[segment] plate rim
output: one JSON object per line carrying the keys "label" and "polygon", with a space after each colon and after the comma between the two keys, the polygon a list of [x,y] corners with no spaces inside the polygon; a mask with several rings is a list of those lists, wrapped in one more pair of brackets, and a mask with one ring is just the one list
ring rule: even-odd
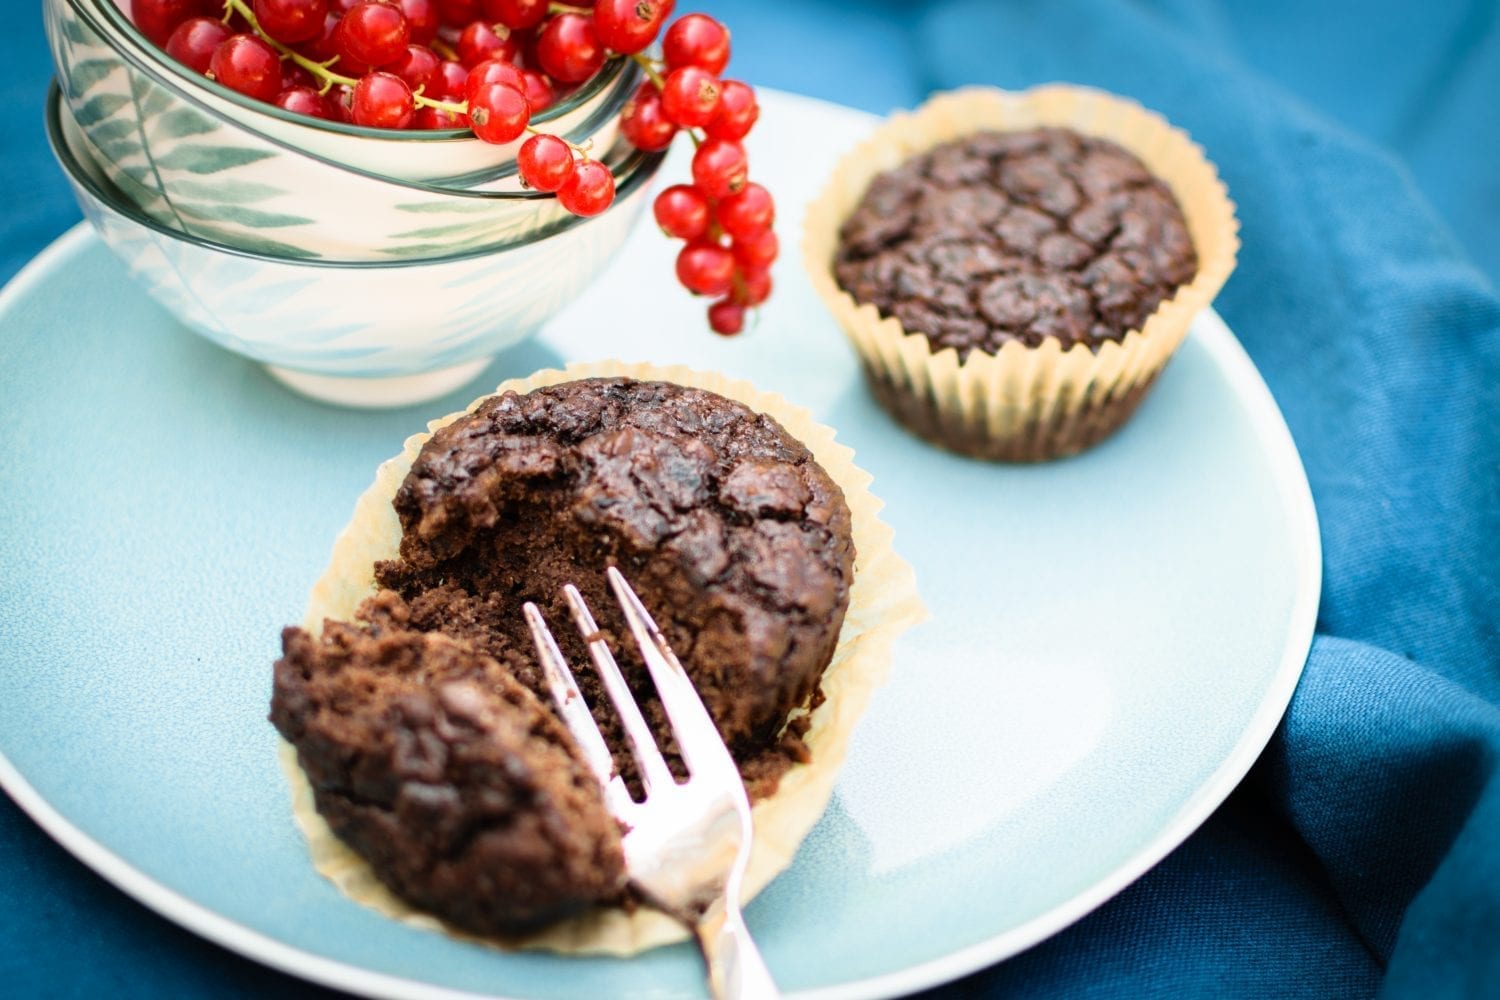
{"label": "plate rim", "polygon": [[1107,876],[1077,895],[1024,923],[978,943],[890,974],[795,994],[801,1000],[862,1000],[873,997],[900,995],[944,984],[1008,959],[1044,941],[1085,917],[1134,883],[1190,837],[1242,782],[1270,741],[1286,713],[1311,652],[1322,589],[1322,557],[1321,532],[1306,471],[1285,418],[1250,356],[1212,305],[1195,318],[1190,333],[1211,356],[1240,394],[1289,516],[1289,536],[1301,562],[1282,657],[1255,712],[1226,757],[1168,823]]}
{"label": "plate rim", "polygon": [[[1130,885],[1189,837],[1241,782],[1270,740],[1287,709],[1310,651],[1321,593],[1322,571],[1321,537],[1310,485],[1286,421],[1258,370],[1224,321],[1210,306],[1194,322],[1191,333],[1210,354],[1237,391],[1263,449],[1289,516],[1290,536],[1301,563],[1281,660],[1258,707],[1231,750],[1177,813],[1156,835],[1092,886],[1026,922],[980,942],[895,972],[786,995],[807,1000],[861,1000],[935,987],[997,963],[1043,941],[1089,914]],[[306,951],[238,923],[160,883],[81,830],[44,799],[0,750],[0,784],[20,809],[74,857],[132,898],[183,928],[246,958],[320,985],[375,998],[430,997],[440,1000],[507,1000],[504,994],[474,993],[374,971]],[[26,263],[0,290],[0,316],[69,259],[100,243],[87,221],[77,222]],[[815,98],[778,92],[777,96],[859,113]]]}

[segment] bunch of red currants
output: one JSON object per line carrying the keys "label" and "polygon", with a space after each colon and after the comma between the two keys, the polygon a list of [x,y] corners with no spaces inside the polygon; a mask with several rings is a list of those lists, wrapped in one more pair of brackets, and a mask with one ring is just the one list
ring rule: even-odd
{"label": "bunch of red currants", "polygon": [[[692,184],[669,187],[655,201],[655,217],[665,232],[687,241],[676,262],[677,276],[692,293],[715,298],[707,313],[712,329],[727,336],[743,330],[746,310],[767,301],[771,288],[769,270],[778,253],[772,197],[750,179],[743,141],[760,113],[752,87],[721,77],[730,57],[729,33],[716,19],[690,13],[663,29],[676,0],[577,0],[568,4],[537,0],[131,0],[131,18],[144,34],[179,62],[242,94],[303,115],[375,128],[412,129],[470,128],[483,141],[505,145],[531,133],[516,153],[519,176],[531,189],[554,194],[568,211],[584,217],[599,214],[613,203],[616,185],[609,169],[582,147],[531,126],[531,118],[600,70],[612,52],[636,60],[648,76],[621,113],[620,132],[639,150],[662,151],[684,130],[693,140]],[[661,36],[662,60],[644,53]]]}
{"label": "bunch of red currants", "polygon": [[696,148],[691,163],[692,184],[675,185],[660,192],[654,204],[655,219],[667,234],[686,241],[675,262],[678,279],[692,293],[716,298],[708,310],[709,325],[717,333],[733,336],[744,328],[746,309],[764,304],[771,292],[770,268],[779,250],[774,223],[774,202],[767,189],[749,180],[747,155],[742,142],[759,116],[754,90],[740,81],[721,79],[730,55],[730,35],[720,23],[703,14],[688,14],[672,24],[663,36],[663,67],[652,72],[622,112],[621,130],[631,143],[642,149],[664,149],[680,129],[688,131]]}

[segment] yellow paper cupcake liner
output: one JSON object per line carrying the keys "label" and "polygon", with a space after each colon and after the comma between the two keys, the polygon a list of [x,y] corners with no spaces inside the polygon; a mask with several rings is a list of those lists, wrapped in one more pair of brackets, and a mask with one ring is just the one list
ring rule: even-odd
{"label": "yellow paper cupcake liner", "polygon": [[[1110,433],[1128,417],[1186,335],[1193,319],[1211,302],[1233,270],[1239,244],[1234,206],[1213,165],[1184,132],[1136,103],[1100,91],[1069,85],[1049,85],[1018,93],[976,86],[935,96],[912,113],[896,113],[838,163],[823,193],[806,209],[802,254],[813,285],[860,355],[871,388],[882,404],[912,430],[941,445],[979,457],[1017,461],[1045,459],[1079,451]],[[1014,131],[1049,125],[1116,142],[1139,158],[1150,172],[1169,186],[1185,218],[1199,260],[1197,275],[1155,310],[1142,327],[1093,351],[1081,343],[1066,351],[1051,337],[1034,349],[1013,341],[994,355],[975,350],[962,363],[952,347],[934,352],[925,335],[908,333],[894,317],[882,318],[874,305],[861,305],[838,286],[832,270],[842,227],[875,177],[938,145],[981,131]]]}
{"label": "yellow paper cupcake liner", "polygon": [[[780,396],[718,374],[609,361],[568,366],[503,383],[495,392],[525,392],[566,381],[594,377],[618,377],[671,382],[715,392],[775,418],[789,434],[804,443],[843,492],[851,513],[856,562],[849,606],[834,655],[821,681],[825,701],[813,711],[806,739],[812,761],[789,769],[774,795],[754,805],[754,847],[743,888],[747,901],[790,864],[800,844],[825,809],[854,728],[874,692],[889,676],[892,642],[909,627],[927,618],[911,567],[893,550],[893,530],[878,518],[883,503],[870,493],[871,476],[854,464],[854,451],[835,440],[835,432]],[[351,898],[396,919],[457,937],[507,947],[540,948],[572,953],[627,955],[688,938],[681,924],[644,906],[633,913],[603,906],[524,940],[500,942],[472,937],[410,907],[382,885],[365,862],[335,836],[314,807],[312,791],[289,743],[281,742],[281,761],[292,790],[294,818],[306,837],[315,867]],[[328,568],[313,588],[303,626],[316,635],[325,619],[350,620],[358,604],[375,591],[374,564],[397,556],[402,531],[391,501],[430,434],[463,415],[455,413],[429,423],[428,432],[409,437],[401,454],[379,466],[373,483],[358,500],[351,520],[336,541]]]}

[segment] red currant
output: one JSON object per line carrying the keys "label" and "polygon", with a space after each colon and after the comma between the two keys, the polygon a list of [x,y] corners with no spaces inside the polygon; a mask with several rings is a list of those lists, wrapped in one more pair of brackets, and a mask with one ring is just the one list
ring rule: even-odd
{"label": "red currant", "polygon": [[332,88],[326,97],[333,119],[351,125],[354,121],[353,115],[354,88],[347,85],[339,84]]}
{"label": "red currant", "polygon": [[609,169],[597,160],[585,159],[576,163],[573,174],[558,192],[558,199],[565,209],[575,215],[586,217],[597,215],[607,209],[613,202],[615,195],[615,180]]}
{"label": "red currant", "polygon": [[715,115],[704,127],[706,134],[711,137],[729,140],[743,139],[751,130],[758,118],[759,109],[753,89],[741,81],[721,81],[719,106]]}
{"label": "red currant", "polygon": [[732,248],[734,258],[741,268],[746,271],[763,270],[769,268],[777,258],[779,251],[779,241],[773,230],[767,230],[760,234],[746,239],[733,241]]}
{"label": "red currant", "polygon": [[[367,66],[383,66],[400,58],[409,43],[409,30],[406,19],[400,8],[375,0],[362,0],[349,9],[340,21],[335,34],[335,44],[340,57]],[[347,68],[341,67],[341,71],[348,73]]]}
{"label": "red currant", "polygon": [[442,60],[435,75],[429,95],[439,99],[460,100],[465,99],[465,89],[469,70],[456,61]]}
{"label": "red currant", "polygon": [[406,82],[413,92],[420,90],[425,94],[433,94],[440,69],[441,60],[432,50],[422,45],[410,44],[403,56],[387,66],[386,70],[396,75]]}
{"label": "red currant", "polygon": [[555,99],[555,94],[551,84],[544,75],[527,69],[523,72],[524,84],[524,92],[534,115],[552,105]]}
{"label": "red currant", "polygon": [[742,190],[748,182],[748,160],[742,145],[738,142],[710,137],[699,146],[692,159],[691,170],[695,184],[711,198],[720,199],[725,198]]}
{"label": "red currant", "polygon": [[176,28],[191,17],[210,14],[209,5],[202,0],[131,0],[129,11],[131,20],[150,41],[159,47],[164,46]]}
{"label": "red currant", "polygon": [[478,63],[469,70],[462,88],[462,93],[465,100],[472,101],[474,95],[481,87],[492,84],[501,84],[525,93],[525,85],[523,73],[510,62],[498,59],[488,59]]}
{"label": "red currant", "polygon": [[716,75],[722,72],[730,59],[730,38],[728,30],[719,22],[708,15],[695,13],[686,15],[669,27],[663,39],[663,54],[667,66],[672,69],[687,66],[696,66]]}
{"label": "red currant", "polygon": [[772,280],[768,269],[741,269],[737,276],[733,296],[735,300],[746,306],[758,306],[768,299],[772,290]]}
{"label": "red currant", "polygon": [[723,336],[733,336],[743,331],[745,318],[745,307],[729,298],[713,303],[708,310],[708,319],[710,327],[714,332]]}
{"label": "red currant", "polygon": [[268,37],[285,44],[295,44],[311,40],[320,36],[327,11],[326,0],[253,0],[253,12],[261,28]]}
{"label": "red currant", "polygon": [[599,40],[606,48],[622,54],[632,54],[642,51],[655,40],[665,15],[662,5],[654,0],[601,0],[595,5],[594,26]]}
{"label": "red currant", "polygon": [[708,199],[697,189],[688,185],[680,184],[663,189],[653,203],[653,213],[658,224],[667,235],[686,240],[696,240],[708,231],[711,214]]}
{"label": "red currant", "polygon": [[481,16],[481,7],[480,0],[435,0],[440,23],[454,27],[461,27],[470,23]]}
{"label": "red currant", "polygon": [[503,38],[487,23],[476,20],[465,27],[460,34],[455,47],[460,62],[471,67],[481,62],[492,59],[513,63],[519,53],[519,46],[508,32]]}
{"label": "red currant", "polygon": [[326,63],[338,57],[336,37],[341,16],[330,11],[324,18],[323,26],[320,34],[299,46],[299,51],[315,62]]}
{"label": "red currant", "polygon": [[364,75],[354,88],[352,112],[354,124],[379,128],[401,129],[409,125],[414,115],[414,104],[411,90],[403,79],[391,73],[379,71]]}
{"label": "red currant", "polygon": [[460,115],[446,109],[424,105],[416,109],[411,125],[412,129],[429,130],[445,130],[466,128],[467,124]]}
{"label": "red currant", "polygon": [[692,292],[703,295],[719,295],[729,291],[732,285],[735,266],[735,259],[729,250],[715,243],[701,240],[689,243],[680,251],[676,261],[676,271],[679,281]]}
{"label": "red currant", "polygon": [[410,43],[427,46],[436,38],[440,23],[440,16],[435,0],[399,0],[399,5],[407,21]]}
{"label": "red currant", "polygon": [[333,117],[325,97],[309,86],[298,85],[283,89],[273,101],[276,106],[293,113],[323,119]]}
{"label": "red currant", "polygon": [[472,129],[479,138],[486,142],[500,144],[511,142],[523,133],[529,120],[530,111],[523,93],[514,87],[498,83],[489,83],[481,86],[472,92],[468,102],[468,115]]}
{"label": "red currant", "polygon": [[214,50],[232,33],[219,19],[207,17],[195,17],[181,23],[171,34],[164,49],[170,56],[199,74],[207,74]]}
{"label": "red currant", "polygon": [[234,34],[220,43],[211,57],[208,75],[230,89],[268,103],[274,101],[281,88],[281,70],[279,56],[266,41],[252,34]]}
{"label": "red currant", "polygon": [[571,149],[566,142],[557,136],[542,134],[533,136],[523,143],[517,155],[517,163],[520,176],[527,185],[538,191],[552,193],[562,188],[575,171],[574,161]]}
{"label": "red currant", "polygon": [[304,86],[317,90],[321,89],[317,79],[306,69],[290,61],[282,61],[281,89],[284,91],[293,87]]}
{"label": "red currant", "polygon": [[542,72],[537,57],[537,43],[539,34],[539,30],[530,30],[516,31],[512,30],[512,35],[516,40],[518,48],[517,65],[522,67],[529,68],[537,72]]}
{"label": "red currant", "polygon": [[621,112],[620,128],[627,141],[637,148],[646,151],[657,151],[667,148],[678,130],[677,125],[668,119],[663,108],[661,95],[653,83],[645,81],[639,87]]}
{"label": "red currant", "polygon": [[483,0],[483,9],[487,17],[515,30],[527,29],[539,24],[549,11],[549,0]]}
{"label": "red currant", "polygon": [[555,80],[564,83],[579,83],[589,78],[603,65],[606,54],[595,33],[592,18],[580,14],[566,13],[553,18],[545,25],[537,39],[536,54],[541,69]]}
{"label": "red currant", "polygon": [[673,70],[665,79],[662,94],[663,110],[668,119],[682,127],[688,128],[705,126],[714,117],[720,102],[719,80],[711,73],[694,65]]}
{"label": "red currant", "polygon": [[733,239],[746,239],[754,237],[771,228],[774,221],[774,202],[769,192],[761,184],[747,183],[740,191],[722,199],[717,206],[717,219],[723,231]]}

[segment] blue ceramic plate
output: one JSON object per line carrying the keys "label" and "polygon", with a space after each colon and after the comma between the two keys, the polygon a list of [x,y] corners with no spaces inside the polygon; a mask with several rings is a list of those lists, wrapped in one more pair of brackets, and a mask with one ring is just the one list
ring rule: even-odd
{"label": "blue ceramic plate", "polygon": [[[942,454],[904,434],[870,401],[844,341],[802,277],[791,238],[777,274],[780,289],[755,331],[733,342],[707,334],[700,309],[669,278],[673,247],[643,226],[603,280],[536,339],[497,360],[486,383],[570,360],[615,357],[720,370],[781,392],[836,428],[869,471],[934,617],[898,645],[894,676],[863,721],[830,807],[789,870],[748,907],[748,921],[785,989],[820,996],[886,995],[940,982],[1022,950],[1087,913],[1173,849],[1226,797],[1269,738],[1294,688],[1310,642],[1320,582],[1319,540],[1307,483],[1282,418],[1248,359],[1219,318],[1205,314],[1138,414],[1117,436],[1078,459],[1032,467],[987,465]],[[148,299],[86,230],[74,230],[40,257],[0,296],[0,783],[66,848],[151,907],[227,947],[310,979],[369,995],[700,996],[700,964],[686,945],[624,961],[500,953],[406,927],[349,902],[313,871],[293,823],[265,712],[280,626],[300,619],[306,594],[372,471],[429,418],[461,407],[478,388],[420,408],[382,413],[335,410],[290,395],[257,366],[186,333]],[[770,93],[751,149],[757,175],[779,194],[785,235],[837,156],[872,126],[868,115]],[[688,176],[680,158],[662,176]]]}

